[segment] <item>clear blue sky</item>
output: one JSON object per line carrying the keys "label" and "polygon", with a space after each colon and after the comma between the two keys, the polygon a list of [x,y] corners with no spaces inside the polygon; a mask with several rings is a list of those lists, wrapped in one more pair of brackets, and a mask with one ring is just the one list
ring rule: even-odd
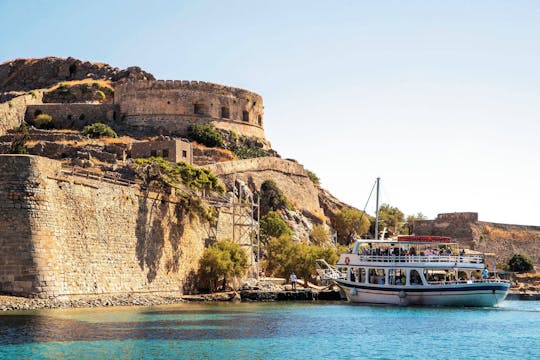
{"label": "clear blue sky", "polygon": [[85,60],[106,62],[119,67],[138,65],[162,79],[205,80],[254,90],[264,97],[266,134],[283,157],[296,159],[320,176],[323,186],[348,203],[363,208],[374,179],[379,175],[383,182],[383,200],[409,214],[422,212],[432,218],[441,212],[478,211],[481,220],[508,223],[540,225],[540,1],[534,1],[227,1],[40,1],[0,0],[0,62],[22,57],[71,56]]}

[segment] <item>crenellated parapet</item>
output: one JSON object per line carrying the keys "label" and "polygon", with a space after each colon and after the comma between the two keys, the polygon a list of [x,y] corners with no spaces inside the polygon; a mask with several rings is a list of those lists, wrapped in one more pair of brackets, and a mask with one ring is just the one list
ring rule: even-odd
{"label": "crenellated parapet", "polygon": [[149,129],[158,129],[162,132],[180,134],[185,133],[190,125],[198,123],[211,123],[220,128],[234,131],[241,135],[264,138],[263,117],[263,101],[261,96],[253,92],[247,90],[201,81],[171,80],[158,80],[154,81],[145,81],[127,82],[117,86],[115,90],[115,104],[120,106],[121,115],[128,125]]}

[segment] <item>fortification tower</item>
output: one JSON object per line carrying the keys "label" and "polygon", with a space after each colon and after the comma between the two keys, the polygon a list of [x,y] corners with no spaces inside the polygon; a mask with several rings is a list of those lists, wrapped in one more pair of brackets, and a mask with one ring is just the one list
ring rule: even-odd
{"label": "fortification tower", "polygon": [[253,137],[265,138],[263,124],[263,104],[261,95],[245,90],[217,84],[197,81],[159,80],[157,81],[144,81],[130,82],[117,86],[115,92],[115,104],[120,105],[120,116],[127,124],[138,128],[155,130],[165,134],[186,134],[189,125],[197,123],[210,123],[221,129],[232,130],[241,135]]}

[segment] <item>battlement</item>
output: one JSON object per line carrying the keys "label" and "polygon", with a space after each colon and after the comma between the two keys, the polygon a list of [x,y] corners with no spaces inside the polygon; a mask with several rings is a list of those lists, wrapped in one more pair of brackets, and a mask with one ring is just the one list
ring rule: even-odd
{"label": "battlement", "polygon": [[436,220],[437,221],[458,221],[469,222],[473,223],[474,222],[478,222],[478,213],[474,212],[457,212],[453,213],[446,213],[438,214]]}
{"label": "battlement", "polygon": [[133,91],[144,90],[173,90],[177,89],[182,90],[194,90],[217,93],[224,94],[230,94],[238,97],[242,96],[259,97],[262,102],[262,97],[256,93],[245,89],[228,86],[220,84],[202,81],[190,80],[148,80],[146,81],[129,81],[117,86],[115,90],[121,94]]}

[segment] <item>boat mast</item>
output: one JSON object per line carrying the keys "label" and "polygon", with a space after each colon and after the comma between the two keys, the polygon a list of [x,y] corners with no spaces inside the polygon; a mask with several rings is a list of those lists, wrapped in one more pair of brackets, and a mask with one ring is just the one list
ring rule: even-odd
{"label": "boat mast", "polygon": [[378,235],[379,215],[379,186],[380,180],[379,176],[376,180],[376,209],[375,213],[376,217],[375,222],[375,240],[378,240]]}

